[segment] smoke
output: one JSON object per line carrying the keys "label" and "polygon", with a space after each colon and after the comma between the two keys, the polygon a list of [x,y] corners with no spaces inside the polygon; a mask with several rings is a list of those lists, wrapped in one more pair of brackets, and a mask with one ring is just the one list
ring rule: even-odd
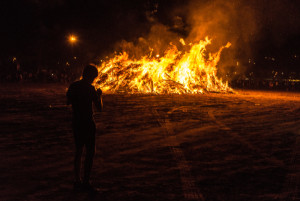
{"label": "smoke", "polygon": [[187,43],[196,43],[208,36],[212,40],[212,44],[207,48],[207,52],[216,52],[220,47],[226,45],[228,41],[232,44],[230,48],[223,50],[221,60],[218,66],[219,74],[224,77],[228,73],[240,75],[245,72],[249,63],[259,52],[260,43],[264,43],[262,46],[268,43],[276,44],[280,45],[285,43],[290,33],[300,33],[300,15],[298,11],[299,5],[290,1],[279,0],[269,1],[254,0],[250,1],[246,0],[232,0],[228,1],[220,0],[191,0],[187,1],[177,1],[170,6],[168,1],[159,1],[155,5],[155,9],[151,12],[147,11],[146,15],[151,26],[149,33],[140,37],[132,42],[122,41],[117,44],[118,50],[122,50],[127,52],[134,57],[139,57],[143,56],[148,52],[162,55],[171,42],[181,49],[179,39],[184,38]]}
{"label": "smoke", "polygon": [[[190,29],[187,39],[192,41],[202,39],[207,35],[213,39],[213,45],[212,49],[217,48],[229,41],[233,45],[228,49],[224,50],[222,58],[219,67],[219,72],[236,72],[240,74],[246,71],[251,71],[256,69],[249,69],[249,62],[255,58],[264,57],[265,53],[281,55],[285,51],[283,47],[290,47],[293,39],[292,38],[300,34],[300,15],[299,11],[300,5],[300,1],[286,0],[263,1],[261,0],[232,0],[228,1],[218,0],[210,0],[204,1],[190,0],[187,9],[186,16]],[[264,66],[252,66],[252,68],[264,68]]]}
{"label": "smoke", "polygon": [[170,43],[178,43],[179,39],[177,34],[169,30],[169,28],[161,23],[155,22],[150,29],[149,33],[146,35],[142,37],[142,36],[133,41],[127,42],[129,41],[123,40],[115,45],[115,49],[119,52],[125,51],[125,52],[129,53],[130,56],[134,58],[140,58],[144,56],[145,56],[145,54],[159,55],[163,55],[164,51],[169,47]]}
{"label": "smoke", "polygon": [[232,45],[229,49],[225,49],[222,58],[219,72],[236,71],[244,71],[241,66],[237,69],[237,58],[241,54],[249,55],[251,52],[248,45],[251,37],[256,34],[257,30],[255,15],[255,10],[249,6],[241,3],[238,0],[227,2],[221,0],[209,1],[205,2],[203,1],[191,0],[186,4],[181,3],[169,7],[167,3],[156,5],[154,12],[145,12],[151,27],[149,33],[133,41],[129,42],[124,40],[116,44],[115,48],[116,52],[125,51],[135,58],[139,58],[150,52],[154,55],[159,54],[161,56],[171,43],[176,45],[179,49],[184,47],[179,43],[179,38],[184,38],[187,44],[192,43],[197,43],[201,40],[204,40],[207,36],[212,39],[212,44],[208,48],[208,52],[216,52],[229,41]]}
{"label": "smoke", "polygon": [[249,36],[255,35],[257,30],[257,25],[255,17],[255,10],[248,5],[244,4],[237,0],[233,1],[224,1],[220,0],[210,1],[206,4],[200,3],[196,0],[192,0],[189,5],[187,19],[188,17],[188,23],[190,23],[191,29],[189,36],[190,40],[197,40],[201,39],[207,35],[211,37],[218,43],[223,43],[226,41],[230,40],[233,45],[239,40],[246,43],[249,41]]}
{"label": "smoke", "polygon": [[248,56],[251,57],[252,51],[250,44],[250,42],[257,34],[259,29],[257,23],[256,15],[256,10],[248,4],[238,0],[226,1],[219,0],[209,1],[205,3],[194,0],[189,1],[187,21],[190,25],[191,29],[187,40],[196,41],[202,39],[207,36],[212,38],[212,44],[209,49],[209,51],[213,51],[217,48],[224,45],[228,42],[232,44],[230,48],[223,51],[222,58],[218,67],[218,73],[224,76],[228,72],[238,72],[238,74],[243,73],[246,69],[238,59]]}

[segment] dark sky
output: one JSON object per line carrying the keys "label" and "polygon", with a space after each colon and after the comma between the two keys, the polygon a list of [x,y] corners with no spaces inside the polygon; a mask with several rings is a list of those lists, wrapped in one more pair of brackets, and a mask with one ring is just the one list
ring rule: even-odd
{"label": "dark sky", "polygon": [[[187,38],[193,35],[195,24],[206,26],[213,18],[214,13],[205,18],[201,18],[201,24],[197,23],[197,18],[191,16],[204,10],[209,11],[213,8],[218,8],[218,13],[226,12],[225,16],[230,16],[223,27],[229,40],[236,40],[235,49],[243,49],[246,45],[249,50],[244,51],[243,55],[235,55],[235,59],[250,57],[261,61],[267,56],[280,58],[276,67],[298,71],[300,52],[300,13],[300,1],[294,0],[254,0],[250,1],[242,0],[223,1],[219,0],[191,0],[187,1],[171,0],[100,0],[96,1],[88,0],[1,0],[0,4],[1,26],[1,59],[16,56],[24,60],[42,60],[46,63],[52,61],[56,61],[64,58],[71,52],[82,56],[89,60],[106,55],[114,51],[117,43],[122,40],[133,41],[140,37],[147,37],[153,25],[158,23],[167,27],[168,31],[173,32],[178,35]],[[78,43],[71,47],[67,40],[68,34],[74,34],[78,36]],[[231,32],[236,37],[229,37]],[[229,27],[234,27],[229,33]],[[220,22],[216,21],[216,26]]]}
{"label": "dark sky", "polygon": [[77,45],[99,53],[116,41],[121,39],[130,37],[134,31],[128,28],[145,23],[145,16],[138,16],[144,13],[139,11],[143,6],[141,3],[137,4],[134,3],[126,4],[121,1],[116,1],[112,0],[108,1],[75,1],[53,0],[46,1],[32,0],[21,0],[17,1],[1,1],[1,40],[2,45],[1,54],[23,54],[29,51],[36,51],[37,48],[48,49],[49,52],[63,50],[68,46],[66,37],[70,34],[74,34],[78,36],[79,42]]}

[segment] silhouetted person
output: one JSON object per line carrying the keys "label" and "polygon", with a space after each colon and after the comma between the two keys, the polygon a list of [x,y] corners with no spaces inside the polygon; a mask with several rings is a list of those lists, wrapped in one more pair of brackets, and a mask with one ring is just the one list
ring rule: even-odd
{"label": "silhouetted person", "polygon": [[[91,85],[98,74],[97,68],[91,65],[87,65],[84,69],[82,76],[82,79],[71,84],[67,92],[67,105],[72,104],[73,115],[72,124],[76,148],[74,163],[75,179],[74,185],[74,189],[78,189],[93,190],[93,189],[89,182],[91,169],[92,168],[94,153],[95,155],[95,139],[96,127],[93,118],[93,109],[92,104],[93,102],[98,111],[102,111],[103,107],[102,100],[102,92],[99,88],[96,92],[95,87]],[[86,155],[84,163],[84,174],[83,181],[81,181],[81,159],[83,150],[84,146],[86,150]]]}

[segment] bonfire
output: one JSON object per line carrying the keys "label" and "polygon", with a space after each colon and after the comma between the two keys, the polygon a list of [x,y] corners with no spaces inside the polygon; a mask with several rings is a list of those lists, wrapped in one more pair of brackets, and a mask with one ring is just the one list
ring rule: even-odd
{"label": "bonfire", "polygon": [[[220,56],[223,49],[231,46],[230,42],[223,46],[216,53],[207,53],[206,46],[211,43],[211,39],[205,38],[205,40],[200,40],[199,43],[193,44],[189,44],[189,50],[185,52],[179,51],[175,45],[170,44],[169,48],[165,51],[163,56],[149,54],[139,59],[131,59],[129,54],[125,52],[115,55],[114,57],[102,62],[98,67],[99,75],[94,84],[95,84],[96,88],[101,88],[104,92],[117,93],[123,92],[128,93],[134,93],[177,94],[198,94],[208,92],[231,92],[232,90],[228,85],[228,83],[217,77],[217,65],[220,59]],[[186,45],[183,39],[179,39],[182,45]]]}

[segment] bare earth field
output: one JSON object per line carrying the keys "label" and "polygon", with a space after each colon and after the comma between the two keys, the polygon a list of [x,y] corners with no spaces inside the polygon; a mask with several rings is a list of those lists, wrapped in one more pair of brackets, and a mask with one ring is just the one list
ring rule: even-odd
{"label": "bare earth field", "polygon": [[65,94],[67,86],[55,84],[0,84],[0,124],[1,128],[0,141],[0,201],[73,200],[101,200],[105,201],[132,200],[148,201],[187,200],[236,201],[283,200],[281,201],[300,200],[299,182],[300,178],[300,93],[240,91],[236,94],[174,95],[143,95],[105,94],[103,98],[104,104],[104,112],[94,114],[97,127],[97,151],[92,172],[92,183],[101,190],[98,194],[92,194],[73,191],[73,161],[74,147],[71,126],[71,108],[65,105]]}

